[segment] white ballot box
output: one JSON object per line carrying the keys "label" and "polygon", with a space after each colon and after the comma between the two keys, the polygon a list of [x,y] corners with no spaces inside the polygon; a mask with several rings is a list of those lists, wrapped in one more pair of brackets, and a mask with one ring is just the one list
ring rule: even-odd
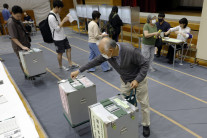
{"label": "white ballot box", "polygon": [[139,137],[138,132],[138,108],[133,105],[129,103],[121,96],[116,96],[102,101],[96,104],[89,106],[89,112],[91,125],[92,133],[92,137],[95,138],[137,138]]}
{"label": "white ballot box", "polygon": [[64,113],[65,116],[68,121],[72,127],[75,127],[85,123],[89,121],[88,108],[88,106],[96,103],[97,102],[96,91],[96,87],[94,83],[92,82],[87,78],[83,76],[79,76],[77,79],[73,80],[71,79],[67,80],[63,80],[59,82],[59,89],[63,107]]}
{"label": "white ballot box", "polygon": [[44,61],[43,55],[43,51],[39,49],[35,48],[30,49],[32,50],[26,51],[20,51],[19,54],[20,58],[25,74],[29,77],[38,75],[46,73],[46,65]]}

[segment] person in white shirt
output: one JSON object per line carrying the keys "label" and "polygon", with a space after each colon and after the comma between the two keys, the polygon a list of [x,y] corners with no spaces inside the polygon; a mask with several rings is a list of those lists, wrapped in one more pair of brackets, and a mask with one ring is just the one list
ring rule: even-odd
{"label": "person in white shirt", "polygon": [[[182,40],[184,43],[185,41],[184,46],[185,47],[187,46],[187,42],[186,42],[189,37],[191,29],[188,26],[187,28],[188,22],[189,21],[185,18],[183,18],[179,20],[179,23],[180,25],[173,28],[170,28],[166,33],[165,31],[165,35],[169,35],[171,31],[172,32],[175,32],[177,34],[177,38],[178,40]],[[173,63],[174,54],[174,50],[172,46],[169,46],[167,57],[169,59],[168,63],[171,64]],[[182,46],[178,45],[176,47],[177,49],[181,47]]]}
{"label": "person in white shirt", "polygon": [[[65,35],[63,27],[63,24],[69,20],[69,16],[68,18],[67,16],[61,21],[59,14],[64,5],[63,6],[63,2],[59,0],[54,0],[53,3],[53,9],[49,12],[51,13],[48,18],[48,21],[52,35],[53,35],[54,43],[56,47],[57,56],[59,65],[60,70],[61,69],[69,70],[70,69],[77,68],[80,66],[76,65],[73,65],[71,58],[71,47],[67,38]],[[66,50],[66,55],[68,60],[69,68],[64,67],[62,64],[62,56],[65,52]]]}

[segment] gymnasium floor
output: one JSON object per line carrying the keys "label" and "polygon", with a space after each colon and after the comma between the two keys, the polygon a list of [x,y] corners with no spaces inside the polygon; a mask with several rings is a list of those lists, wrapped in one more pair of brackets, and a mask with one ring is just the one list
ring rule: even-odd
{"label": "gymnasium floor", "polygon": [[[177,62],[174,70],[172,66],[167,64],[165,57],[159,58],[160,59],[155,58],[154,67],[158,71],[148,74],[149,95],[151,108],[151,138],[182,138],[207,137],[207,130],[206,132],[207,124],[207,68],[196,66],[192,69],[187,62],[181,67]],[[44,57],[47,65],[47,73],[43,76],[34,81],[25,80],[17,59],[11,48],[10,40],[4,36],[0,37],[0,57],[6,61],[4,62],[16,83],[26,98],[43,127],[50,138],[91,138],[91,134],[89,124],[86,124],[80,127],[74,129],[70,127],[63,115],[61,102],[58,88],[57,81],[61,79],[68,79],[70,72],[58,69],[58,65],[54,45],[49,45],[44,43],[39,32],[32,39],[32,47],[34,47],[42,49],[44,53]],[[100,67],[97,67],[96,73],[82,73],[97,85],[97,95],[98,101],[111,97],[119,93],[120,79],[115,70],[111,72],[105,73],[101,71]],[[88,62],[89,50],[87,42],[87,35],[80,35],[77,33],[73,32],[68,28],[64,29],[72,47],[72,58],[75,63],[82,65]],[[142,128],[139,123],[140,138],[142,138]],[[64,65],[67,65],[67,60],[63,58]],[[139,122],[142,121],[140,117]]]}

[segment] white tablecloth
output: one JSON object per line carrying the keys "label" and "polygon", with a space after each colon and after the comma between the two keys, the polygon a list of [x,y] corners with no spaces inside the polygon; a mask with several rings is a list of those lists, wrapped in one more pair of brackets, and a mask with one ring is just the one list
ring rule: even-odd
{"label": "white tablecloth", "polygon": [[[20,127],[22,136],[24,136],[24,138],[39,138],[39,136],[35,127],[34,123],[32,119],[28,114],[25,108],[14,87],[10,81],[7,75],[2,63],[0,61],[0,80],[4,80],[3,81],[4,84],[0,85],[0,95],[3,95],[7,100],[7,102],[2,104],[0,104],[0,120],[3,120],[15,116],[18,126]],[[0,138],[2,137],[0,134]]]}

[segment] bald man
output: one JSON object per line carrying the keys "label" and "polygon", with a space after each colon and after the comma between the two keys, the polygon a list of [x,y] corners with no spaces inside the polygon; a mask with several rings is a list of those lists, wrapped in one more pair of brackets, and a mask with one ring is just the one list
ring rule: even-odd
{"label": "bald man", "polygon": [[99,65],[107,60],[115,70],[120,74],[121,80],[121,93],[127,95],[129,95],[131,90],[136,88],[136,96],[137,100],[141,105],[142,116],[143,134],[144,137],[149,137],[150,135],[150,115],[148,91],[147,80],[146,76],[148,71],[149,66],[149,62],[142,56],[140,50],[127,43],[117,43],[113,40],[107,37],[105,37],[100,41],[99,45],[99,49],[101,53],[101,55],[97,57],[96,58],[80,68],[80,69],[76,71],[71,73],[71,78],[75,78],[79,75],[77,74],[84,72],[84,71]]}

